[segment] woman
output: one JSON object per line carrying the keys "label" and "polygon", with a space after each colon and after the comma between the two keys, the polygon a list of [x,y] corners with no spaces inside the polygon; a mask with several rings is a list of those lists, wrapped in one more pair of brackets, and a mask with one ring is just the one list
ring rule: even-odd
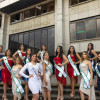
{"label": "woman", "polygon": [[[77,82],[77,76],[80,75],[80,74],[76,65],[77,64],[79,64],[81,60],[81,58],[78,53],[76,53],[74,46],[70,46],[70,48],[69,48],[67,56],[68,56],[68,59],[70,63],[67,64],[67,71],[69,78],[70,76],[71,86],[72,90],[70,94],[70,97],[74,97],[75,91],[74,92],[75,84],[75,79]],[[75,74],[75,72],[76,72],[76,73]]]}
{"label": "woman", "polygon": [[[17,92],[17,90],[19,86],[17,87],[17,85],[18,83],[17,82],[19,81],[20,83],[19,84],[20,84],[21,88],[23,89],[21,85],[21,76],[19,75],[19,71],[22,69],[22,61],[20,57],[18,57],[15,59],[15,65],[13,66],[13,68],[12,68],[12,93],[13,93],[14,99],[13,100],[17,100],[18,99],[18,100],[21,100],[21,91]],[[15,77],[18,81],[17,82],[15,81]],[[24,89],[23,92],[24,92]],[[17,84],[16,83],[17,83]]]}
{"label": "woman", "polygon": [[[56,69],[55,70],[56,78],[58,82],[58,95],[57,100],[63,100],[64,99],[63,96],[63,85],[66,86],[66,80],[67,74],[66,76],[64,65],[68,63],[69,62],[65,55],[63,54],[63,50],[62,46],[58,46],[56,50],[56,58],[55,56],[54,61]],[[62,73],[63,71],[63,75]]]}
{"label": "woman", "polygon": [[[6,54],[2,53],[3,49],[3,48],[0,44],[0,58],[1,58]],[[1,71],[3,67],[3,64],[1,60],[0,65],[0,83],[1,81]]]}
{"label": "woman", "polygon": [[50,78],[53,72],[52,67],[52,65],[49,61],[49,56],[48,52],[45,52],[44,55],[43,68],[43,80],[44,94],[44,100],[47,100],[48,97],[48,100],[51,100],[51,85]]}
{"label": "woman", "polygon": [[82,77],[80,85],[80,90],[81,100],[85,100],[84,94],[88,95],[88,100],[96,100],[94,88],[93,81],[93,76],[92,65],[89,59],[89,56],[87,52],[83,52],[82,55],[82,60],[80,65],[80,69]]}
{"label": "woman", "polygon": [[90,59],[90,60],[92,64],[93,76],[93,80],[94,78],[95,73],[94,64],[94,60],[98,58],[96,57],[98,57],[96,52],[94,51],[94,47],[93,43],[89,43],[88,46],[87,52],[88,52]]}
{"label": "woman", "polygon": [[[37,55],[36,54],[32,54],[31,57],[31,62],[27,63],[22,69],[21,68],[20,75],[26,78],[28,78],[28,84],[29,88],[33,95],[32,100],[38,100],[39,98],[39,92],[41,92],[41,84],[39,80],[40,79],[39,75],[40,76],[42,75],[38,72],[41,71],[41,66],[38,62],[37,64]],[[28,69],[29,75],[27,75],[23,72],[27,69]]]}
{"label": "woman", "polygon": [[[39,62],[43,61],[43,55],[46,50],[46,46],[44,44],[41,46],[41,50],[40,50],[37,55],[37,59]],[[39,58],[40,56],[40,60]]]}
{"label": "woman", "polygon": [[13,55],[14,59],[15,58],[18,56],[23,60],[24,60],[26,52],[24,50],[24,45],[20,45],[19,50],[16,51]]}
{"label": "woman", "polygon": [[[31,50],[30,48],[27,48],[25,57],[24,62],[26,64],[30,62]],[[28,83],[28,78],[24,78],[25,84],[25,100],[29,100],[28,97],[28,90],[29,92]],[[24,74],[28,75],[29,75],[29,74],[28,70],[24,71],[27,72]]]}
{"label": "woman", "polygon": [[7,94],[6,96],[7,89],[7,85],[11,85],[11,72],[8,70],[12,68],[13,64],[13,58],[11,56],[11,52],[8,48],[8,50],[6,50],[5,55],[6,56],[2,58],[1,57],[0,62],[3,61],[3,64],[4,68],[1,73],[1,79],[3,83],[3,86],[4,94],[2,98],[2,99],[7,100]]}
{"label": "woman", "polygon": [[100,54],[98,54],[98,58],[97,63],[95,68],[97,75],[97,86],[99,93],[100,96]]}

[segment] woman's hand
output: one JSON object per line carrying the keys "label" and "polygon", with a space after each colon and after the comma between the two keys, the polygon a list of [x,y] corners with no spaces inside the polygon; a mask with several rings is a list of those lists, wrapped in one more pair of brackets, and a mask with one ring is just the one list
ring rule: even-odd
{"label": "woman's hand", "polygon": [[90,86],[94,85],[93,84],[92,80],[91,82],[90,80]]}
{"label": "woman's hand", "polygon": [[30,77],[34,77],[33,74],[30,74],[29,77],[30,79]]}
{"label": "woman's hand", "polygon": [[59,66],[63,66],[60,62],[58,65]]}

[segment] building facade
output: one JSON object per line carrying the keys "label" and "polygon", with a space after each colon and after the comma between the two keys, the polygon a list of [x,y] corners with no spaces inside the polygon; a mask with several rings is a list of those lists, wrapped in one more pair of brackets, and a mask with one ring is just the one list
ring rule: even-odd
{"label": "building facade", "polygon": [[100,51],[100,4],[100,0],[25,0],[0,0],[0,44],[3,45],[5,51],[8,47],[9,48],[14,52],[17,50],[20,44],[24,44],[25,48],[30,47],[33,51],[37,52],[41,49],[41,45],[44,44],[46,45],[49,52],[51,56],[54,56],[56,48],[58,45],[62,45],[64,49],[64,53],[66,54],[68,49],[71,45],[75,46],[77,52],[81,53],[82,52],[87,50],[87,46],[91,41],[94,45],[95,51],[98,52]]}

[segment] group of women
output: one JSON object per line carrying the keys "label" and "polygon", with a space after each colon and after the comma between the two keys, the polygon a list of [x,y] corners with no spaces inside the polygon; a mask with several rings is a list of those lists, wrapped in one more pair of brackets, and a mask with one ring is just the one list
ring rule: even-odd
{"label": "group of women", "polygon": [[[6,92],[7,92],[7,86],[11,85],[12,83],[12,92],[14,96],[14,100],[21,100],[21,97],[24,92],[24,89],[22,85],[22,80],[26,81],[25,82],[25,94],[24,98],[25,100],[29,100],[28,98],[28,94],[29,90],[31,91],[33,95],[32,100],[39,100],[39,93],[42,92],[44,100],[51,100],[51,84],[50,80],[51,76],[53,73],[53,66],[50,62],[49,58],[49,54],[47,50],[46,52],[46,46],[44,45],[42,45],[41,50],[36,54],[37,53],[32,53],[30,48],[28,48],[25,52],[24,49],[24,45],[20,45],[19,50],[18,50],[12,55],[10,49],[6,50],[5,54],[1,52],[3,48],[4,47],[0,46],[0,76],[1,80],[3,83],[3,88],[4,94],[2,97],[3,100],[8,100]],[[75,85],[75,81],[77,84],[78,80],[78,76],[81,75],[82,77],[79,90],[80,90],[81,100],[85,100],[85,98],[84,94],[87,94],[88,96],[88,100],[96,100],[95,94],[94,83],[94,76],[97,75],[97,84],[99,92],[100,90],[100,54],[97,55],[97,54],[94,50],[93,44],[89,42],[87,51],[85,51],[83,52],[81,58],[80,55],[77,53],[76,52],[74,46],[70,46],[66,57],[63,53],[63,48],[62,46],[58,46],[56,50],[56,55],[54,59],[53,60],[55,69],[55,73],[58,84],[58,93],[57,100],[64,100],[63,93],[63,86],[66,86],[67,84],[66,77],[68,77],[69,75],[71,86],[71,90],[70,97],[73,98],[75,94],[75,89],[74,91]],[[97,64],[95,64],[95,60],[97,59]],[[66,72],[65,67],[67,67],[67,71]]]}

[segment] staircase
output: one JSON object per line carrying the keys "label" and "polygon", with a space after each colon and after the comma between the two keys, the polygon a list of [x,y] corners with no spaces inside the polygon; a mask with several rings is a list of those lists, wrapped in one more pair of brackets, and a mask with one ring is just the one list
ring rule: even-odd
{"label": "staircase", "polygon": [[[79,85],[76,85],[75,88],[75,97],[74,98],[70,98],[71,88],[69,84],[68,82],[69,82],[67,79],[67,84],[68,84],[65,88],[64,86],[64,100],[81,100],[79,90]],[[56,100],[57,99],[57,95],[58,91],[57,88],[58,88],[56,79],[54,76],[51,80],[52,86],[52,93],[51,91],[52,96],[51,94],[52,98],[51,100]],[[13,100],[13,96],[11,88],[8,88],[7,92],[7,96],[9,100]],[[0,87],[0,100],[2,100],[3,90],[3,85],[1,82]],[[100,97],[98,93],[97,89],[95,89],[96,97],[97,100],[100,100]],[[32,94],[33,93],[29,92],[29,100],[33,100],[30,98],[32,98]],[[88,100],[88,96],[85,96],[85,100]],[[24,96],[22,96],[22,100],[24,100]],[[23,86],[24,88],[24,83]]]}

